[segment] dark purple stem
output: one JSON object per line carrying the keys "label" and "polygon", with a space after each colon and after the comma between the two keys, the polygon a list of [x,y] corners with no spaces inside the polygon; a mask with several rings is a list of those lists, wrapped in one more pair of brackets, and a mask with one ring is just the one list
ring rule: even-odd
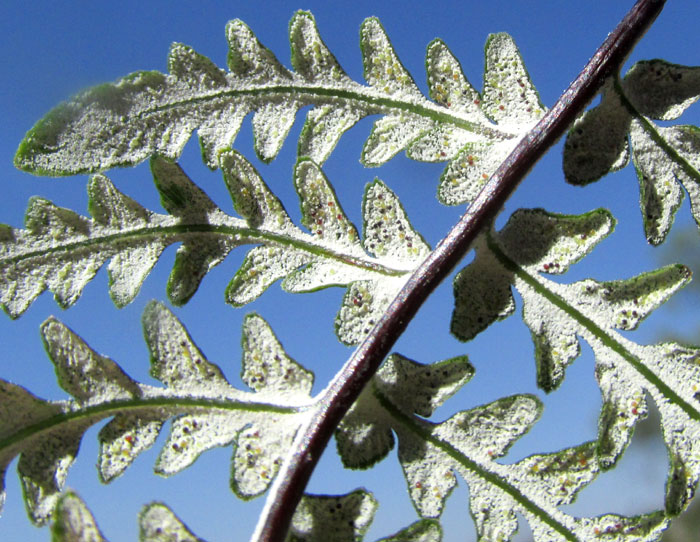
{"label": "dark purple stem", "polygon": [[578,76],[552,108],[522,140],[496,171],[460,220],[414,273],[375,326],[320,397],[310,421],[299,429],[292,448],[272,488],[253,539],[257,542],[284,542],[293,515],[315,466],[339,423],[425,300],[466,254],[477,235],[486,228],[531,168],[562,135],[597,93],[607,77],[617,72],[634,46],[662,10],[666,0],[639,0],[600,47]]}

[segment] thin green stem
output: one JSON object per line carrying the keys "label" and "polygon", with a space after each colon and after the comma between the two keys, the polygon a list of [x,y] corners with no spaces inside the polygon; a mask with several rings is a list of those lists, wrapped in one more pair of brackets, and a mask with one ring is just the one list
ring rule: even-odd
{"label": "thin green stem", "polygon": [[426,442],[431,444],[442,451],[466,469],[485,480],[489,484],[498,488],[531,514],[560,534],[567,540],[577,542],[576,536],[564,525],[555,519],[552,514],[543,509],[524,494],[507,480],[476,461],[467,456],[448,442],[435,436],[427,422],[420,420],[413,416],[409,416],[396,407],[381,391],[374,387],[373,391],[379,402],[395,420]]}
{"label": "thin green stem", "polygon": [[151,241],[166,240],[168,244],[186,240],[187,236],[204,234],[219,235],[238,244],[264,244],[284,246],[362,269],[388,276],[401,276],[406,274],[409,270],[392,268],[374,261],[369,256],[365,259],[335,251],[317,244],[310,235],[307,240],[300,237],[296,238],[271,231],[252,228],[204,223],[200,224],[180,224],[165,226],[152,226],[113,233],[99,234],[95,236],[46,247],[42,249],[29,250],[8,257],[0,258],[0,269],[7,265],[16,264],[28,259],[73,252],[87,249],[102,250],[101,245],[122,244],[135,241],[145,244]]}
{"label": "thin green stem", "polygon": [[659,147],[666,153],[670,160],[680,167],[686,175],[687,175],[697,183],[700,184],[700,172],[672,147],[660,133],[656,125],[638,111],[624,92],[621,84],[619,78],[615,78],[614,87],[622,103],[629,113],[637,120],[644,130]]}
{"label": "thin green stem", "polygon": [[266,412],[286,414],[296,414],[309,407],[284,407],[272,404],[259,402],[228,399],[213,399],[184,396],[182,397],[164,397],[140,398],[117,400],[84,407],[79,407],[56,413],[36,422],[0,439],[0,454],[4,450],[21,443],[43,432],[55,430],[63,425],[93,419],[95,423],[102,419],[136,410],[151,410],[162,414],[163,409],[167,409],[170,417],[180,412],[191,412],[195,410],[212,410],[223,411],[240,410],[254,412]]}
{"label": "thin green stem", "polygon": [[301,107],[308,105],[320,105],[327,103],[335,105],[343,101],[359,102],[366,105],[366,115],[392,112],[406,112],[442,124],[448,124],[475,133],[502,140],[513,138],[514,134],[499,129],[493,125],[487,126],[472,122],[446,111],[444,107],[432,103],[426,100],[422,103],[396,99],[378,93],[370,88],[365,88],[358,85],[355,91],[334,86],[312,85],[301,83],[286,85],[265,85],[258,88],[229,89],[214,92],[193,98],[166,103],[141,112],[139,118],[182,107],[190,108],[193,104],[209,102],[213,100],[230,100],[242,97],[257,96],[263,97],[265,103],[281,102],[293,95],[293,101]]}
{"label": "thin green stem", "polygon": [[571,317],[602,343],[630,364],[634,369],[671,402],[675,404],[680,408],[692,419],[700,421],[700,410],[685,400],[679,395],[621,342],[619,335],[607,332],[584,314],[523,269],[503,252],[489,236],[487,243],[489,248],[503,265],[525,283],[548,301]]}
{"label": "thin green stem", "polygon": [[466,254],[475,238],[491,224],[505,202],[534,165],[563,134],[597,93],[607,78],[617,72],[634,46],[662,10],[666,0],[639,0],[599,48],[578,76],[552,108],[520,142],[492,176],[465,214],[437,247],[416,270],[376,325],[320,397],[319,407],[306,426],[300,428],[285,462],[273,485],[253,537],[254,542],[284,542],[295,510],[313,471],[335,429],[425,300]]}

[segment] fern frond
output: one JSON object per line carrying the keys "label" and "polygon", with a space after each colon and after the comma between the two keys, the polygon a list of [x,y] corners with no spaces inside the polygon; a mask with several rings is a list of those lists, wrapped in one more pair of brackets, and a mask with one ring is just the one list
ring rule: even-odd
{"label": "fern frond", "polygon": [[88,508],[79,496],[71,491],[66,491],[61,496],[57,503],[51,527],[52,542],[108,542],[101,533],[95,520]]}
{"label": "fern frond", "polygon": [[217,446],[235,445],[232,466],[232,488],[241,498],[252,498],[264,492],[276,474],[298,427],[307,417],[303,410],[311,404],[312,375],[287,356],[267,324],[258,315],[249,315],[243,324],[243,380],[254,392],[241,391],[229,385],[218,367],[206,359],[178,320],[164,306],[153,302],[144,311],[144,331],[151,354],[151,374],[166,387],[155,387],[133,381],[112,360],[98,354],[69,329],[55,319],[48,319],[41,328],[47,351],[55,366],[59,383],[74,399],[45,402],[19,386],[0,380],[0,462],[3,480],[6,467],[15,456],[20,455],[18,469],[31,519],[40,525],[49,519],[85,431],[100,420],[112,418],[99,432],[100,448],[98,466],[100,478],[107,483],[120,475],[140,453],[153,446],[164,423],[173,417],[170,434],[157,460],[156,471],[163,475],[172,475],[189,466],[203,452]]}
{"label": "fern frond", "polygon": [[366,116],[379,115],[362,153],[362,162],[370,167],[382,164],[404,149],[415,159],[436,162],[453,160],[443,179],[439,197],[448,204],[464,203],[493,171],[504,155],[544,112],[515,44],[507,34],[494,34],[487,39],[483,97],[474,90],[446,45],[437,39],[429,45],[426,60],[431,101],[424,97],[398,58],[378,19],[368,18],[361,27],[360,38],[366,85],[351,81],[319,36],[313,16],[297,11],[290,23],[292,72],[283,66],[242,21],[234,20],[225,28],[229,49],[227,73],[185,45],[173,44],[168,59],[169,74],[139,71],[114,83],[97,86],[54,108],[27,133],[16,154],[15,165],[21,169],[43,175],[69,175],[137,164],[155,153],[176,160],[194,130],[199,133],[204,161],[211,168],[218,167],[218,153],[230,148],[245,116],[251,112],[256,153],[264,161],[275,159],[300,109],[311,104],[299,141],[299,154],[320,163],[326,160],[345,131]]}
{"label": "fern frond", "polygon": [[[451,329],[459,339],[468,340],[495,319],[509,315],[514,308],[509,287],[514,286],[523,297],[523,318],[531,331],[534,344],[539,386],[548,391],[555,389],[563,379],[565,369],[580,353],[579,336],[590,344],[596,357],[596,374],[603,397],[603,406],[599,421],[598,455],[602,468],[611,468],[628,445],[637,422],[647,415],[646,395],[651,396],[661,412],[663,434],[673,466],[667,487],[666,509],[669,514],[680,513],[692,495],[700,474],[698,434],[700,430],[700,366],[700,349],[672,343],[641,346],[620,335],[616,330],[630,330],[690,280],[690,271],[682,265],[673,265],[626,280],[603,282],[588,279],[571,284],[556,283],[543,277],[541,273],[562,273],[611,231],[613,221],[607,212],[599,211],[576,217],[550,214],[540,210],[519,210],[502,230],[483,239],[477,250],[477,258],[455,278],[456,303]],[[540,230],[550,231],[542,239],[550,241],[529,247],[521,242],[524,236]],[[493,306],[483,302],[486,288],[495,288],[499,293],[500,305]],[[478,279],[486,274],[491,282]],[[472,298],[468,293],[479,292]]]}
{"label": "fern frond", "polygon": [[[470,506],[480,540],[510,540],[517,527],[516,513],[521,513],[529,522],[536,541],[591,540],[602,534],[624,533],[636,540],[655,541],[668,522],[662,512],[630,518],[611,515],[594,518],[574,518],[560,511],[559,507],[573,501],[580,490],[594,480],[599,471],[595,441],[553,453],[533,455],[509,466],[493,461],[504,454],[514,441],[529,430],[539,417],[543,405],[534,396],[520,395],[504,398],[476,408],[458,413],[442,423],[431,423],[418,416],[431,414],[433,408],[467,381],[472,374],[465,360],[454,360],[435,365],[422,365],[393,354],[377,373],[371,386],[366,389],[342,422],[336,434],[339,453],[347,467],[363,468],[385,456],[393,446],[395,433],[399,442],[398,456],[406,477],[409,493],[418,512],[425,517],[438,517],[456,482],[456,473],[465,479],[470,489]],[[413,380],[417,374],[425,380],[417,385]]]}
{"label": "fern frond", "polygon": [[609,172],[621,169],[629,163],[630,149],[640,186],[640,203],[647,242],[657,245],[663,242],[671,227],[683,197],[681,186],[688,192],[693,218],[700,226],[700,128],[688,125],[666,127],[658,126],[653,120],[675,120],[700,97],[700,68],[675,65],[662,60],[636,62],[622,80],[614,77],[608,82],[599,105],[587,112],[575,122],[568,135],[564,151],[564,171],[568,182],[578,185],[594,182]]}
{"label": "fern frond", "polygon": [[[304,495],[294,514],[291,529],[286,539],[289,542],[360,542],[374,517],[378,504],[368,491],[360,489],[345,495]],[[71,491],[67,491],[59,498],[51,528],[53,542],[107,542],[101,534],[94,518],[81,498]],[[163,503],[155,502],[144,506],[139,515],[139,542],[203,542]],[[376,542],[441,542],[442,534],[439,522],[429,519],[422,519],[394,534]]]}
{"label": "fern frond", "polygon": [[309,233],[295,227],[284,208],[249,162],[233,150],[220,154],[221,169],[240,219],[225,214],[194,184],[179,166],[159,157],[151,161],[152,173],[168,216],[151,212],[117,190],[105,175],[93,175],[88,188],[91,220],[39,198],[31,201],[24,230],[8,228],[0,244],[0,304],[13,317],[19,316],[45,288],[51,289],[62,308],[72,305],[103,264],[109,260],[110,294],[118,307],[131,303],[164,249],[173,243],[180,243],[167,287],[168,296],[174,304],[183,304],[193,295],[205,274],[224,259],[233,248],[244,245],[254,245],[225,291],[227,302],[239,307],[257,298],[274,282],[283,278],[282,288],[291,292],[308,292],[331,286],[349,286],[336,320],[337,335],[348,345],[359,342],[431,249],[412,227],[397,197],[379,180],[372,182],[365,191],[363,206],[363,240],[348,220],[327,179],[317,165],[308,159],[299,159],[293,179],[301,201],[302,223]]}

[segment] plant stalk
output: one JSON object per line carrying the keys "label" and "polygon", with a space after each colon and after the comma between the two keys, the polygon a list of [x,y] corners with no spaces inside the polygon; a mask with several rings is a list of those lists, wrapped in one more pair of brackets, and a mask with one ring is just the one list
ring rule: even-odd
{"label": "plant stalk", "polygon": [[425,300],[467,253],[478,234],[488,228],[506,201],[534,165],[563,134],[594,97],[608,77],[617,73],[628,55],[662,10],[666,0],[639,0],[606,39],[573,82],[535,127],[527,133],[490,179],[459,221],[413,274],[375,326],[324,391],[320,394],[307,423],[299,428],[292,447],[272,487],[252,540],[256,542],[284,542],[294,513],[313,470],[337,426]]}

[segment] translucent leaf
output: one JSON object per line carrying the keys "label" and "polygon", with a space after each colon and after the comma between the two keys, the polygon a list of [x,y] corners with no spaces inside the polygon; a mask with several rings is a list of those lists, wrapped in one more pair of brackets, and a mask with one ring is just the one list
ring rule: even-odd
{"label": "translucent leaf", "polygon": [[[60,412],[60,407],[44,401],[38,398],[23,388],[4,381],[0,381],[0,415],[0,438],[3,444],[0,454],[0,505],[4,504],[5,498],[5,473],[8,465],[21,449],[18,444],[12,437],[26,427],[35,425],[43,419],[52,417]],[[42,441],[34,440],[34,447],[44,450],[50,447]],[[33,515],[42,521],[46,521],[47,517],[39,517]]]}
{"label": "translucent leaf", "polygon": [[376,256],[381,261],[392,262],[396,265],[415,265],[424,259],[430,252],[430,247],[411,225],[400,202],[393,192],[381,181],[376,180],[366,188],[363,203],[363,231],[364,239],[363,244],[366,250]]}
{"label": "translucent leaf", "polygon": [[290,103],[277,104],[273,103],[262,105],[255,113],[253,117],[253,130],[255,145],[255,151],[262,161],[268,162],[276,157],[294,122],[296,113],[303,104],[295,100]]}
{"label": "translucent leaf", "polygon": [[633,147],[633,157],[640,184],[640,201],[646,236],[650,243],[657,244],[662,243],[672,225],[675,215],[682,201],[683,195],[679,182],[687,189],[691,201],[691,211],[696,222],[700,224],[700,160],[697,155],[700,150],[700,129],[693,126],[677,126],[670,128],[657,127],[656,131],[662,142],[654,134],[650,134],[640,122],[634,121],[631,126],[630,137]]}
{"label": "translucent leaf", "polygon": [[526,70],[521,56],[511,37],[506,33],[491,34],[486,42],[485,53],[486,61],[484,77],[483,108],[486,114],[500,124],[529,125],[543,116],[546,109],[542,104]]}
{"label": "translucent leaf", "polygon": [[[465,357],[454,358],[429,365],[424,365],[397,354],[392,354],[378,371],[375,384],[380,389],[406,412],[429,417],[434,410],[459,389],[472,377],[474,370]],[[366,468],[384,458],[394,446],[394,439],[391,430],[391,418],[385,415],[383,409],[373,393],[365,388],[360,399],[355,403],[344,417],[335,434],[339,454],[345,466],[351,468]]]}
{"label": "translucent leaf", "polygon": [[517,463],[517,468],[521,470],[523,479],[527,479],[533,490],[546,492],[557,506],[568,504],[574,501],[578,491],[593,481],[598,471],[595,467],[597,460],[597,442],[594,441],[553,453],[532,455]]}
{"label": "translucent leaf", "polygon": [[[284,67],[244,23],[236,19],[227,25],[228,73],[186,45],[173,44],[168,59],[169,74],[139,72],[86,91],[53,109],[28,132],[15,155],[15,166],[34,173],[54,176],[99,171],[118,166],[133,165],[155,154],[172,160],[179,157],[188,139],[197,130],[205,163],[212,168],[219,167],[219,156],[230,149],[245,117],[251,112],[255,149],[261,160],[270,161],[278,154],[300,109],[310,106],[298,145],[299,156],[307,156],[318,163],[326,160],[343,134],[363,117],[379,115],[363,150],[362,161],[369,166],[382,164],[404,149],[414,160],[450,161],[473,154],[467,147],[484,146],[497,150],[476,176],[470,176],[460,167],[451,166],[446,178],[461,185],[459,191],[443,199],[451,204],[466,203],[481,186],[480,174],[492,174],[491,162],[499,161],[544,112],[512,39],[504,34],[492,35],[487,43],[484,99],[466,80],[459,64],[443,42],[436,40],[427,46],[426,65],[431,100],[424,97],[401,62],[377,18],[366,19],[359,32],[366,84],[351,81],[323,41],[311,13],[300,11],[293,16],[289,28],[293,72]],[[190,266],[197,281],[205,267]],[[180,300],[191,294],[192,286],[176,294]]]}
{"label": "translucent leaf", "polygon": [[368,167],[376,167],[385,163],[425,133],[433,128],[434,124],[421,119],[415,119],[408,115],[396,115],[384,117],[375,122],[371,133],[363,148],[361,160],[362,164]]}
{"label": "translucent leaf", "polygon": [[224,178],[234,203],[235,209],[247,222],[252,227],[276,227],[282,230],[293,228],[291,221],[278,198],[271,192],[255,169],[243,156],[236,152],[229,152],[221,154],[220,161]]}
{"label": "translucent leaf", "polygon": [[306,120],[301,132],[298,145],[298,155],[308,157],[316,162],[321,163],[327,160],[343,134],[365,116],[364,112],[355,110],[349,106],[340,107],[328,105],[314,107],[307,115]]}
{"label": "translucent leaf", "polygon": [[515,258],[519,265],[550,274],[562,274],[569,270],[569,266],[579,261],[613,231],[616,221],[607,209],[599,209],[580,215],[566,215],[550,213],[542,209],[518,209],[512,215],[505,226],[499,233],[499,242],[510,255]]}
{"label": "translucent leaf", "polygon": [[316,164],[309,160],[302,160],[297,163],[295,170],[295,186],[300,197],[302,216],[302,224],[318,239],[326,242],[330,246],[341,247],[350,254],[362,254],[359,236],[355,228],[350,222],[344,212],[330,183]]}
{"label": "translucent leaf", "polygon": [[470,340],[497,320],[503,319],[511,315],[515,308],[514,300],[511,291],[512,273],[502,267],[484,245],[483,239],[479,239],[475,242],[476,256],[473,262],[458,273],[453,282],[455,303],[451,321],[451,332],[459,339],[465,341]]}
{"label": "translucent leaf", "polygon": [[428,519],[424,519],[414,523],[408,527],[386,538],[382,538],[377,542],[440,542],[442,539],[442,530],[438,521]]}
{"label": "translucent leaf", "polygon": [[483,124],[488,120],[480,106],[481,98],[479,94],[472,86],[466,78],[460,64],[442,40],[437,39],[429,44],[427,51],[426,68],[428,75],[428,83],[430,91],[430,97],[438,103],[464,114],[472,121]]}
{"label": "translucent leaf", "polygon": [[141,453],[149,449],[154,445],[164,423],[168,417],[165,413],[144,411],[138,414],[120,414],[116,416],[99,431],[98,438],[100,445],[98,471],[102,482],[108,483],[122,474]]}
{"label": "translucent leaf", "polygon": [[662,243],[671,227],[683,196],[680,182],[690,195],[692,212],[696,222],[700,223],[700,164],[696,158],[700,147],[697,127],[690,126],[659,127],[651,119],[672,120],[677,118],[700,97],[700,68],[675,65],[662,60],[636,62],[622,81],[612,78],[606,86],[600,104],[587,112],[575,122],[567,137],[564,153],[564,169],[568,182],[575,184],[586,184],[627,165],[630,145],[640,187],[640,205],[647,239],[652,245]]}
{"label": "translucent leaf", "polygon": [[444,170],[441,176],[437,196],[439,201],[446,205],[458,205],[473,201],[492,175],[517,144],[517,139],[493,143],[480,141],[467,143]]}
{"label": "translucent leaf", "polygon": [[[476,259],[457,278],[464,289],[479,282],[467,278],[486,268],[482,262],[489,263],[488,274],[502,277],[497,286],[505,291],[512,283],[523,298],[523,318],[531,331],[535,348],[538,384],[547,391],[555,389],[563,379],[566,367],[579,355],[581,338],[590,344],[596,357],[596,375],[602,394],[603,406],[599,420],[599,438],[596,451],[597,461],[601,468],[611,468],[630,442],[636,423],[647,414],[647,396],[651,397],[661,412],[662,427],[672,466],[667,485],[666,510],[675,515],[686,506],[700,477],[697,440],[700,435],[700,409],[698,402],[700,383],[699,350],[670,343],[641,347],[618,334],[615,329],[632,330],[647,316],[690,280],[690,271],[682,265],[673,265],[624,280],[601,282],[589,279],[569,284],[556,283],[543,278],[541,272],[550,272],[552,255],[560,251],[564,256],[560,269],[584,255],[611,229],[612,221],[607,213],[596,212],[576,217],[549,215],[541,211],[519,211],[499,233],[488,236],[485,244],[479,245]],[[540,221],[552,230],[530,248],[517,231],[529,231]],[[463,316],[470,306],[465,296],[459,296],[456,303],[454,326],[469,321]],[[639,538],[651,540],[655,527]],[[584,240],[579,237],[588,227],[589,232]],[[467,331],[477,328],[473,323],[464,327]]]}
{"label": "translucent leaf", "polygon": [[106,542],[89,510],[84,503],[75,493],[68,491],[62,495],[57,504],[51,528],[52,542]]}
{"label": "translucent leaf", "polygon": [[422,94],[411,77],[398,58],[385,32],[378,19],[374,18],[368,18],[363,23],[360,30],[360,44],[363,55],[364,76],[368,83],[373,87],[379,88],[389,95],[396,95],[400,98],[422,100]]}
{"label": "translucent leaf", "polygon": [[381,367],[378,374],[378,385],[382,392],[405,411],[427,417],[431,416],[433,411],[471,379],[474,373],[474,369],[468,361],[466,356],[458,357],[427,365],[421,364],[397,354],[392,354]]}
{"label": "translucent leaf", "polygon": [[[540,403],[533,396],[514,396],[468,411],[462,411],[441,424],[434,425],[423,422],[417,427],[422,427],[417,436],[415,430],[407,430],[402,426],[393,426],[399,438],[399,459],[406,477],[411,498],[422,517],[437,517],[441,514],[446,499],[456,484],[455,472],[460,472],[459,465],[447,459],[444,448],[434,445],[433,439],[449,441],[453,450],[458,450],[472,460],[479,458],[488,461],[503,454],[513,441],[526,432],[539,416],[541,409]],[[479,492],[470,484],[472,494],[478,496]],[[488,435],[495,429],[499,429],[496,435]],[[483,437],[488,437],[486,442],[480,442]]]}
{"label": "translucent leaf", "polygon": [[653,513],[630,517],[625,517],[614,514],[607,514],[588,521],[593,535],[598,538],[615,542],[619,541],[642,542],[653,542],[659,540],[669,523],[662,510]]}
{"label": "translucent leaf", "polygon": [[159,503],[151,503],[143,508],[140,513],[139,522],[140,542],[203,542],[201,539],[196,537],[189,529],[165,504]]}
{"label": "translucent leaf", "polygon": [[47,352],[55,366],[59,384],[79,402],[86,405],[93,401],[98,403],[106,400],[137,397],[141,395],[141,390],[136,382],[126,375],[115,362],[94,352],[81,338],[54,318],[51,317],[41,325],[42,338]]}
{"label": "translucent leaf", "polygon": [[386,413],[368,385],[363,391],[361,395],[348,411],[336,429],[335,434],[338,454],[346,468],[357,469],[365,469],[370,467],[385,458],[395,445],[395,441],[392,429],[391,419]]}
{"label": "translucent leaf", "polygon": [[610,80],[603,89],[600,103],[594,108],[587,111],[575,121],[568,133],[565,143],[563,157],[563,168],[567,182],[576,185],[584,185],[597,180],[608,173],[621,169],[629,163],[629,150],[627,138],[631,117]]}
{"label": "translucent leaf", "polygon": [[[628,518],[610,515],[596,518],[574,518],[562,512],[559,507],[573,502],[578,492],[595,478],[599,471],[598,442],[594,441],[551,453],[537,454],[510,465],[498,463],[493,460],[503,455],[514,441],[530,429],[541,413],[542,405],[535,396],[517,395],[458,413],[442,423],[431,423],[414,415],[403,404],[413,388],[411,382],[420,374],[436,376],[436,387],[427,386],[428,390],[454,391],[453,377],[444,374],[441,368],[452,361],[424,367],[394,354],[376,375],[370,388],[365,390],[344,419],[336,435],[339,453],[347,467],[362,468],[384,456],[393,444],[392,431],[399,440],[399,460],[406,476],[409,493],[419,513],[425,517],[439,517],[445,501],[456,483],[456,475],[462,476],[469,486],[471,512],[480,540],[510,540],[517,529],[517,514],[521,514],[530,524],[536,541],[593,540],[600,536],[624,533],[634,540],[652,541],[665,528],[667,521],[662,513]],[[396,394],[403,388],[406,394]]]}
{"label": "translucent leaf", "polygon": [[665,120],[672,120],[678,118],[686,109],[700,98],[700,67],[690,67],[672,64],[660,59],[637,62],[625,76],[624,81],[626,94],[639,110],[641,114],[654,119]]}
{"label": "translucent leaf", "polygon": [[180,243],[166,289],[174,304],[186,303],[195,292],[204,276],[236,247],[245,244],[254,244],[226,289],[226,300],[237,307],[254,300],[280,278],[284,289],[291,292],[308,292],[332,286],[349,287],[335,323],[341,340],[349,345],[360,342],[431,248],[412,227],[397,197],[380,181],[376,180],[366,188],[363,206],[363,241],[348,219],[327,178],[316,164],[305,157],[297,162],[294,178],[301,205],[302,223],[308,234],[294,225],[278,198],[271,192],[253,166],[234,150],[220,154],[222,172],[240,219],[226,215],[189,178],[177,164],[156,156],[152,163],[153,176],[168,216],[146,210],[116,189],[105,176],[93,176],[89,189],[92,221],[43,201],[31,205],[27,231],[8,228],[0,240],[0,271],[6,287],[0,290],[0,303],[13,316],[18,316],[47,286],[64,300],[69,290],[71,304],[105,261],[110,260],[110,293],[119,307],[132,301],[163,250],[172,243]]}
{"label": "translucent leaf", "polygon": [[48,432],[30,446],[24,444],[18,465],[18,473],[23,490],[24,500],[31,520],[38,525],[44,524],[50,519],[66,480],[68,470],[74,461],[77,455],[82,435],[95,420],[80,420],[68,428]]}
{"label": "translucent leaf", "polygon": [[289,250],[285,247],[261,246],[252,249],[248,252],[241,266],[232,279],[226,289],[226,301],[235,306],[242,306],[258,298],[270,286],[279,279],[289,275],[312,260],[309,255],[299,251]]}
{"label": "translucent leaf", "polygon": [[299,11],[293,18],[290,25],[291,58],[294,69],[307,80],[316,81],[333,80],[345,83],[350,80],[336,59],[328,49],[320,36],[313,16],[307,12]]}
{"label": "translucent leaf", "polygon": [[151,355],[151,375],[170,388],[183,390],[195,394],[203,394],[215,398],[230,395],[230,386],[219,368],[207,360],[179,321],[169,310],[159,303],[151,302],[144,311],[143,318],[144,335]]}
{"label": "translucent leaf", "polygon": [[361,541],[374,516],[378,503],[370,493],[365,490],[361,489],[342,496],[318,495],[304,495],[296,509],[292,520],[292,524],[287,538],[288,542],[344,542]]}
{"label": "translucent leaf", "polygon": [[258,315],[246,317],[243,333],[243,379],[254,391],[239,391],[228,384],[218,366],[209,361],[197,347],[182,324],[163,306],[153,301],[144,311],[144,332],[151,355],[151,374],[166,386],[154,387],[133,381],[110,359],[99,355],[74,333],[53,318],[41,326],[44,340],[61,384],[75,399],[47,402],[37,398],[22,388],[0,380],[0,501],[4,499],[4,475],[8,464],[19,454],[18,469],[31,519],[38,524],[45,523],[51,516],[60,496],[68,469],[74,460],[84,432],[95,423],[112,418],[99,432],[100,454],[98,465],[100,478],[107,483],[121,474],[139,454],[154,444],[164,423],[172,417],[172,427],[156,463],[156,473],[172,475],[187,467],[203,452],[216,446],[234,445],[231,486],[241,497],[251,498],[265,491],[276,474],[300,424],[307,421],[313,375],[288,357],[268,326]]}

